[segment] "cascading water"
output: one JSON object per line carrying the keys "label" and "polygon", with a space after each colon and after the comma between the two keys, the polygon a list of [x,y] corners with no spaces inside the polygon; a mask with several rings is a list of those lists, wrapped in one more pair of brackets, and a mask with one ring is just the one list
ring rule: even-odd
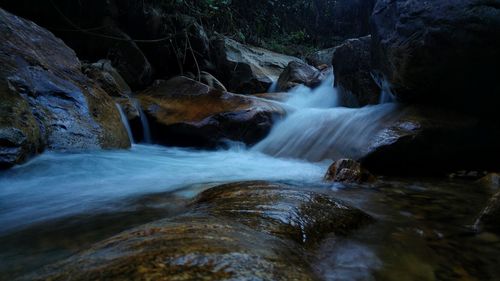
{"label": "cascading water", "polygon": [[268,93],[274,93],[278,91],[278,81],[276,80],[274,80],[270,86],[268,90]]}
{"label": "cascading water", "polygon": [[134,99],[132,99],[132,101],[134,105],[139,112],[141,124],[143,129],[143,142],[149,144],[153,143],[150,129],[148,120],[146,115],[142,109],[142,108],[138,100]]}
{"label": "cascading water", "polygon": [[291,97],[285,104],[292,108],[290,115],[283,121],[275,126],[268,137],[252,148],[253,150],[260,151],[273,156],[306,159],[312,161],[320,161],[326,159],[350,158],[355,159],[359,158],[370,145],[371,140],[383,128],[384,124],[397,116],[395,104],[389,103],[358,108],[349,108],[339,107],[337,90],[332,86],[333,80],[333,73],[317,88],[312,90],[304,86],[300,86],[292,90]]}
{"label": "cascading water", "polygon": [[116,103],[116,106],[119,112],[122,123],[126,130],[130,141],[131,143],[135,143],[133,136],[132,131],[129,124],[128,119],[123,109],[120,104]]}

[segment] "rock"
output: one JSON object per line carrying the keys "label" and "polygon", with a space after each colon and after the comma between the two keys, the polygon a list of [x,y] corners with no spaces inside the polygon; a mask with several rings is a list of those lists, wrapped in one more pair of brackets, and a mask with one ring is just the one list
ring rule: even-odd
{"label": "rock", "polygon": [[192,210],[183,215],[150,223],[121,233],[93,246],[88,250],[47,268],[45,272],[26,277],[31,280],[91,280],[95,279],[118,280],[128,279],[143,280],[317,280],[308,262],[306,248],[302,244],[305,239],[319,238],[331,231],[337,234],[344,234],[372,220],[369,216],[356,209],[349,207],[325,194],[292,187],[264,182],[244,182],[223,185],[206,190],[195,199],[191,206]]}
{"label": "rock", "polygon": [[283,117],[285,112],[281,107],[271,102],[256,98],[219,91],[208,86],[185,77],[179,76],[166,81],[160,81],[145,91],[139,94],[138,97],[152,127],[153,137],[157,142],[168,145],[203,147],[213,147],[222,144],[224,140],[240,141],[249,144],[255,143],[267,135],[275,119]]}
{"label": "rock", "polygon": [[291,61],[280,75],[278,81],[279,89],[282,91],[286,91],[294,87],[302,84],[312,88],[318,86],[324,78],[324,75],[317,69],[303,62]]}
{"label": "rock", "polygon": [[[356,100],[353,106],[364,106],[370,104],[375,104],[379,103],[380,97],[380,89],[372,78],[370,61],[371,57],[370,52],[371,36],[368,36],[360,38],[350,39],[334,49],[332,56],[332,62],[335,78],[335,85],[343,98],[349,100],[349,96],[354,96]],[[344,103],[349,104],[346,100]]]}
{"label": "rock", "polygon": [[294,188],[284,185],[258,181],[252,182],[232,183],[212,188],[200,194],[194,204],[198,209],[220,218],[225,218],[232,221],[237,221],[254,229],[286,239],[290,239],[300,243],[313,243],[317,242],[329,233],[344,235],[371,221],[371,217],[357,209],[350,207],[326,194]]}
{"label": "rock", "polygon": [[373,48],[372,57],[374,70],[380,77],[385,77],[391,86],[392,91],[401,101],[436,105],[474,114],[496,118],[500,96],[492,93],[500,93],[500,83],[498,83],[498,65],[500,61],[500,36],[500,11],[498,1],[468,0],[445,1],[391,0],[378,0],[373,13]]}
{"label": "rock", "polygon": [[436,175],[444,175],[452,171],[463,170],[473,171],[478,170],[492,170],[500,165],[500,159],[494,155],[500,155],[500,149],[498,145],[500,138],[499,125],[469,116],[439,108],[415,106],[398,110],[396,117],[385,124],[382,129],[370,142],[364,156],[357,158],[362,165],[372,172],[379,174],[402,175],[417,175],[421,174]]}
{"label": "rock", "polygon": [[0,160],[3,168],[20,163],[46,148],[57,150],[111,148],[124,148],[130,145],[125,129],[121,123],[119,114],[111,98],[80,71],[81,66],[73,51],[49,32],[33,23],[17,17],[0,9],[0,30],[5,38],[0,44],[0,61],[2,65],[0,73]]}
{"label": "rock", "polygon": [[496,192],[498,193],[494,194],[480,214],[474,225],[475,231],[490,231],[495,233],[500,234],[500,192]]}
{"label": "rock", "polygon": [[227,92],[227,90],[226,88],[219,80],[209,73],[205,71],[201,71],[200,74],[199,81],[204,84],[208,86],[217,90]]}
{"label": "rock", "polygon": [[334,162],[329,168],[325,176],[325,180],[334,182],[353,183],[360,183],[371,182],[375,181],[375,177],[368,171],[362,167],[360,163],[354,160],[350,159],[339,159]]}
{"label": "rock", "polygon": [[301,255],[301,251],[291,243],[257,231],[238,223],[207,216],[186,215],[177,218],[155,222],[123,233],[95,245],[89,250],[51,267],[47,273],[29,277],[30,280],[95,280],[99,279],[112,280],[250,280],[316,280]]}
{"label": "rock", "polygon": [[83,65],[83,73],[98,83],[101,88],[112,97],[127,98],[131,97],[132,91],[128,85],[118,72],[112,65],[111,61],[107,60],[99,60],[97,63]]}
{"label": "rock", "polygon": [[335,47],[319,50],[307,56],[306,59],[307,63],[316,67],[320,66],[321,65],[327,65],[327,66],[332,64],[333,54],[335,50]]}
{"label": "rock", "polygon": [[487,186],[493,189],[499,189],[500,187],[500,174],[496,173],[490,173],[478,180],[478,183],[482,185]]}
{"label": "rock", "polygon": [[217,68],[219,72],[218,75],[230,91],[243,94],[250,94],[266,92],[273,82],[277,80],[279,76],[288,64],[292,61],[300,62],[301,60],[297,58],[276,53],[260,48],[244,45],[226,37],[216,38],[212,43],[213,49],[216,59]]}
{"label": "rock", "polygon": [[[79,58],[86,61],[94,61],[104,58],[108,58],[121,75],[132,88],[143,88],[151,82],[152,68],[147,58],[139,47],[121,27],[120,21],[123,11],[122,7],[131,2],[138,2],[134,0],[106,1],[89,0],[84,2],[75,0],[63,1],[40,1],[35,3],[28,0],[21,0],[17,1],[3,1],[2,6],[13,13],[34,21],[41,26],[50,29],[72,49],[76,52]],[[139,13],[142,9],[131,10],[127,13]],[[125,16],[127,22],[129,18]]]}

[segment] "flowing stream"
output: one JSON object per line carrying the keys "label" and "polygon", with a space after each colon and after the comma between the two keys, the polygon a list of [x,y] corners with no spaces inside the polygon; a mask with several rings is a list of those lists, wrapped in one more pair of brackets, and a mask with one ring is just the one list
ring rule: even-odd
{"label": "flowing stream", "polygon": [[[331,77],[315,90],[304,87],[295,88],[285,104],[290,116],[275,126],[268,137],[252,148],[235,145],[229,150],[205,151],[147,145],[133,145],[130,150],[77,152],[73,153],[46,152],[27,163],[0,173],[0,280],[11,280],[86,248],[93,243],[136,225],[174,215],[182,211],[185,202],[204,189],[221,183],[248,180],[268,180],[334,192],[342,199],[372,214],[378,220],[374,225],[347,238],[332,237],[320,245],[313,257],[315,271],[325,280],[494,280],[498,275],[500,238],[492,234],[476,236],[470,234],[467,225],[472,223],[491,192],[466,182],[440,181],[420,179],[384,180],[371,187],[323,183],[322,178],[332,159],[343,157],[356,157],[386,123],[397,117],[397,106],[391,102],[357,109],[339,107],[338,98]],[[146,142],[151,142],[147,120],[143,114],[142,119]]]}

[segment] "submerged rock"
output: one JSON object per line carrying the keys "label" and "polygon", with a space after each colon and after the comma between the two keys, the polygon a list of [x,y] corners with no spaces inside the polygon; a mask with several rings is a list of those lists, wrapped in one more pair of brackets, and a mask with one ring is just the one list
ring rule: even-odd
{"label": "submerged rock", "polygon": [[500,89],[498,66],[500,59],[500,36],[500,11],[498,1],[468,0],[444,1],[395,0],[378,0],[372,16],[373,56],[374,68],[381,77],[385,77],[391,86],[393,93],[401,100],[414,103],[424,103],[447,107],[482,115],[497,116],[497,105],[500,100],[498,93]]}
{"label": "submerged rock", "polygon": [[254,182],[232,183],[212,188],[200,194],[194,204],[197,208],[217,217],[237,221],[255,229],[286,239],[290,239],[300,243],[312,243],[317,242],[327,234],[332,233],[344,235],[371,221],[371,217],[357,209],[350,207],[326,194],[294,188],[285,185],[256,181]]}
{"label": "submerged rock", "polygon": [[343,103],[349,104],[349,97],[354,96],[356,101],[351,105],[360,106],[364,106],[370,104],[375,104],[379,103],[380,97],[380,89],[372,78],[370,58],[371,36],[361,37],[362,38],[349,39],[335,49],[332,55],[332,62],[335,78],[335,85],[343,98],[347,100]]}
{"label": "submerged rock", "polygon": [[185,77],[174,77],[167,81],[160,81],[145,91],[139,94],[138,98],[150,121],[155,140],[160,143],[169,145],[203,147],[215,147],[226,140],[239,141],[249,144],[255,143],[267,135],[275,119],[283,117],[285,112],[280,106],[262,99],[234,94],[220,91]]}
{"label": "submerged rock", "polygon": [[246,45],[225,37],[215,39],[212,43],[216,58],[217,68],[219,72],[218,74],[230,91],[243,94],[250,94],[266,92],[274,81],[276,81],[287,65],[292,61],[301,62],[299,58],[284,55],[260,48]]}
{"label": "submerged rock", "polygon": [[2,65],[0,72],[0,160],[0,166],[4,168],[23,162],[29,157],[47,148],[57,150],[111,148],[124,148],[130,145],[125,129],[120,120],[119,114],[112,99],[81,72],[81,65],[74,52],[48,31],[33,23],[17,17],[0,9],[0,32],[4,35],[4,39],[0,44],[0,61]]}
{"label": "submerged rock", "polygon": [[310,240],[315,242],[328,233],[344,234],[371,220],[369,216],[358,210],[347,206],[324,194],[292,187],[264,182],[244,182],[218,186],[205,191],[191,204],[192,210],[186,214],[173,218],[158,221],[129,230],[108,239],[75,256],[47,268],[44,273],[27,277],[31,280],[91,280],[95,279],[118,280],[129,279],[142,280],[317,280],[307,260],[306,248],[300,244]]}
{"label": "submerged rock", "polygon": [[368,171],[362,167],[360,163],[354,160],[350,159],[339,159],[334,162],[329,168],[325,177],[326,181],[340,182],[349,183],[360,183],[371,182],[375,181],[375,177]]}
{"label": "submerged rock", "polygon": [[318,69],[303,62],[291,61],[280,75],[278,81],[279,89],[282,91],[286,91],[290,89],[299,85],[304,85],[310,87],[315,87],[321,84],[322,80],[326,77]]}

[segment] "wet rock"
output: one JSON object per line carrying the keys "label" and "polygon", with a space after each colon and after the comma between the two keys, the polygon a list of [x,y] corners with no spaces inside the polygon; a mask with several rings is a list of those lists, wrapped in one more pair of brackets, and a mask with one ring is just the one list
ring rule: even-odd
{"label": "wet rock", "polygon": [[348,183],[362,183],[371,182],[375,181],[375,177],[368,171],[362,167],[360,163],[354,160],[350,159],[339,159],[332,164],[329,168],[325,176],[325,180],[328,181]]}
{"label": "wet rock", "polygon": [[318,86],[325,77],[319,70],[303,62],[291,61],[280,75],[278,81],[279,89],[282,91],[286,91],[292,88],[301,84],[312,88]]}
{"label": "wet rock", "polygon": [[285,185],[256,181],[252,182],[232,183],[212,188],[200,194],[194,204],[197,208],[217,217],[237,221],[254,229],[286,239],[290,239],[300,243],[312,243],[317,242],[327,234],[332,233],[344,235],[371,221],[370,217],[361,211],[351,207],[325,194],[291,187]]}
{"label": "wet rock", "polygon": [[54,150],[112,148],[124,148],[130,145],[126,132],[121,123],[118,112],[111,98],[80,71],[81,66],[73,51],[49,32],[33,23],[19,18],[0,9],[0,32],[6,36],[0,44],[0,61],[2,65],[0,72],[0,99],[2,100],[0,108],[0,146],[2,167],[8,167],[21,162],[46,148]]}
{"label": "wet rock", "polygon": [[243,94],[265,93],[271,85],[273,81],[276,81],[287,65],[292,61],[300,62],[301,60],[297,58],[280,54],[256,47],[244,45],[226,37],[218,38],[214,39],[212,44],[219,76],[230,91]]}
{"label": "wet rock", "polygon": [[300,249],[291,243],[252,229],[241,224],[204,215],[186,215],[172,219],[155,222],[120,234],[96,245],[87,251],[54,266],[44,275],[30,276],[31,280],[92,280],[96,279],[117,280],[247,280],[255,279],[264,280],[316,280],[304,260]]}
{"label": "wet rock", "polygon": [[500,42],[500,11],[498,1],[467,0],[447,1],[391,0],[379,0],[375,6],[372,19],[373,23],[373,66],[380,76],[385,77],[391,85],[392,91],[399,99],[406,102],[432,104],[481,115],[496,116],[499,95],[492,94],[500,91],[498,80],[498,69]]}
{"label": "wet rock", "polygon": [[344,234],[372,220],[369,216],[324,194],[283,185],[264,182],[245,182],[222,185],[205,191],[197,197],[191,205],[192,210],[183,215],[150,223],[119,234],[93,246],[88,250],[47,268],[45,272],[26,278],[32,280],[87,280],[92,279],[121,280],[125,279],[146,280],[317,280],[310,267],[303,242],[316,241],[328,233]]}
{"label": "wet rock", "polygon": [[249,144],[255,143],[267,135],[275,119],[283,117],[285,112],[280,106],[262,99],[239,95],[220,91],[185,77],[176,77],[166,81],[160,81],[137,96],[150,121],[154,138],[157,142],[169,145],[203,147],[213,147],[222,143],[226,140],[239,141]]}
{"label": "wet rock", "polygon": [[335,85],[343,97],[355,96],[356,101],[354,106],[364,106],[370,104],[378,104],[380,97],[380,89],[372,78],[370,61],[371,57],[370,52],[371,36],[367,36],[359,38],[350,39],[334,49],[332,56],[332,62],[335,78]]}
{"label": "wet rock", "polygon": [[500,234],[500,192],[497,192],[489,201],[486,206],[482,211],[479,216],[474,225],[475,231],[490,231],[495,233]]}
{"label": "wet rock", "polygon": [[379,174],[401,175],[408,174],[416,175],[420,174],[445,175],[450,172],[460,170],[491,170],[499,166],[499,159],[495,155],[500,155],[500,149],[497,144],[500,140],[499,126],[493,122],[486,122],[477,118],[438,108],[415,106],[398,110],[396,114],[383,125],[383,129],[371,140],[363,156],[358,159],[362,165],[372,172]]}

